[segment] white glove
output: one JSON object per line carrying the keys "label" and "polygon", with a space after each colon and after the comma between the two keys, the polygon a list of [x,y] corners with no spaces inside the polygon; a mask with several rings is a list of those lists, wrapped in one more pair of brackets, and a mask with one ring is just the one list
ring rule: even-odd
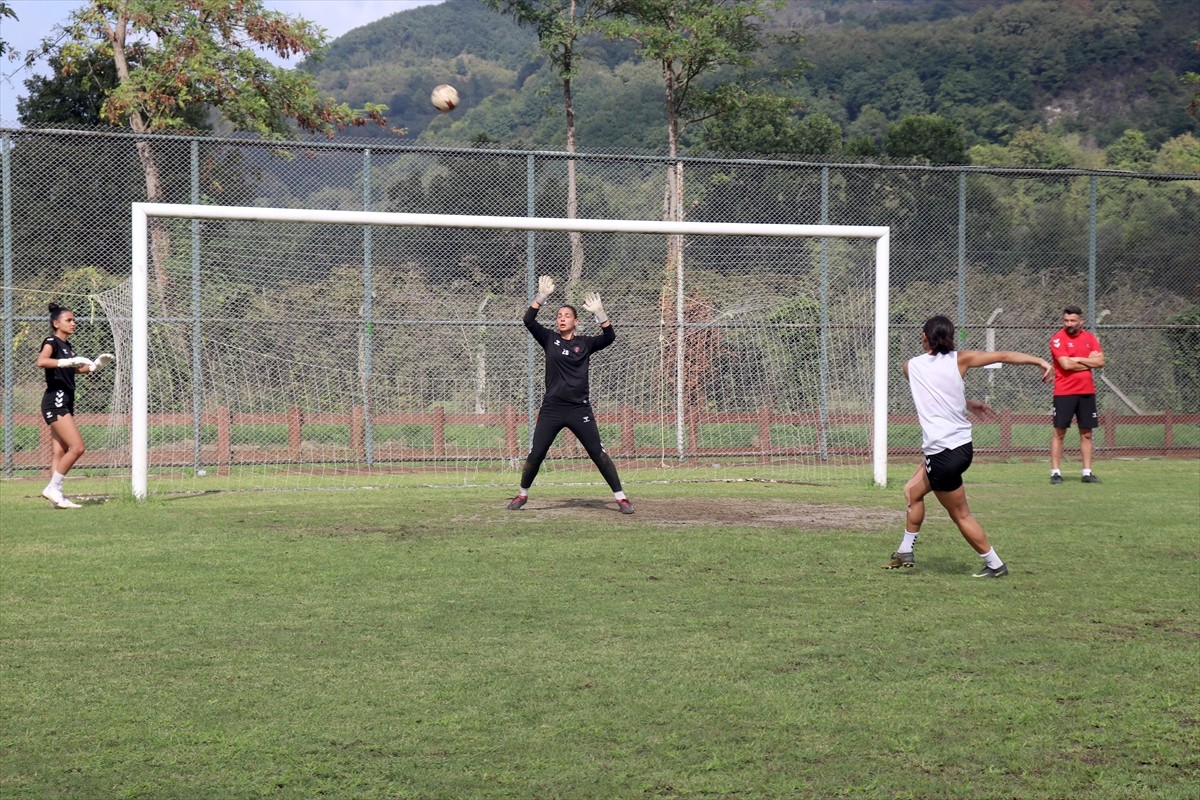
{"label": "white glove", "polygon": [[97,356],[92,365],[91,372],[96,372],[103,368],[115,360],[115,356],[109,353],[105,353]]}
{"label": "white glove", "polygon": [[74,369],[83,366],[92,366],[92,361],[82,356],[74,356],[76,357],[58,359],[57,366],[60,368],[69,368]]}
{"label": "white glove", "polygon": [[544,275],[539,278],[537,290],[534,301],[541,305],[545,303],[550,294],[552,294],[556,288],[553,280],[550,276]]}
{"label": "white glove", "polygon": [[602,325],[609,320],[603,308],[600,295],[594,292],[588,294],[583,297],[583,308],[588,312],[594,314],[597,322]]}

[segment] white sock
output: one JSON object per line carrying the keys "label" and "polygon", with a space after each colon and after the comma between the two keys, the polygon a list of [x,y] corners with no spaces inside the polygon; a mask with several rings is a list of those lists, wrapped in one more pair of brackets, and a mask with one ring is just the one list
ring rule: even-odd
{"label": "white sock", "polygon": [[528,488],[520,487],[518,494],[519,497],[528,497]]}
{"label": "white sock", "polygon": [[614,498],[619,501],[620,500],[626,499],[626,494],[622,491],[614,492]]}
{"label": "white sock", "polygon": [[906,529],[901,543],[897,549],[897,552],[904,553],[913,552],[914,546],[919,532],[911,532]]}
{"label": "white sock", "polygon": [[998,556],[993,548],[986,553],[981,555],[981,557],[987,567],[994,569],[998,568],[1003,565],[1003,561]]}
{"label": "white sock", "polygon": [[49,487],[57,490],[61,490],[64,482],[65,475],[55,471],[52,476]]}
{"label": "white sock", "polygon": [[1082,474],[1083,476],[1087,476],[1091,475],[1092,472],[1090,468],[1084,468],[1086,469],[1082,469]]}
{"label": "white sock", "polygon": [[1057,475],[1061,475],[1060,470],[1056,468],[1051,470],[1051,474],[1052,476]]}

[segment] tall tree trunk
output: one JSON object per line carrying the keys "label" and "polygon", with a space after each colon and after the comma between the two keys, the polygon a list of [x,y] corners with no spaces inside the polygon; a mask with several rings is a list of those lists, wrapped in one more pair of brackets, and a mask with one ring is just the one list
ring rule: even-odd
{"label": "tall tree trunk", "polygon": [[[576,153],[575,118],[573,99],[571,71],[573,67],[573,35],[566,45],[563,57],[564,72],[563,89],[566,123],[567,153],[572,154]],[[571,251],[571,263],[567,287],[568,297],[581,281],[584,261],[581,232],[573,231],[569,233]],[[575,159],[569,159],[567,163],[567,203],[566,214],[568,219],[576,219],[578,212],[578,202]],[[575,0],[571,0],[568,11],[572,26],[574,26],[577,8]]]}
{"label": "tall tree trunk", "polygon": [[[168,303],[169,280],[166,266],[170,250],[170,235],[162,218],[151,218],[148,225],[150,240],[150,259],[153,268],[156,291],[164,312],[173,312],[173,304]],[[154,203],[163,202],[162,182],[153,149],[149,141],[139,140],[136,144],[136,149],[145,174],[147,201]],[[135,131],[145,132],[145,125],[135,116],[133,127]]]}
{"label": "tall tree trunk", "polygon": [[[569,297],[573,289],[581,282],[584,260],[581,232],[573,231],[569,235],[571,251],[571,262],[567,288]],[[568,77],[563,79],[563,87],[566,116],[567,152],[573,155],[576,151],[575,124],[571,79]],[[578,201],[576,171],[576,161],[570,158],[567,162],[567,203],[566,214],[568,219],[576,219],[578,212]]]}
{"label": "tall tree trunk", "polygon": [[[168,301],[168,277],[166,265],[170,249],[170,236],[162,220],[156,218],[149,220],[150,248],[150,259],[153,266],[156,290],[160,304],[164,312],[171,312]],[[159,170],[151,143],[146,140],[137,140],[136,148],[145,176],[147,201],[157,203],[163,202],[163,189]],[[106,28],[106,35],[113,49],[114,63],[119,81],[123,83],[129,80],[130,70],[125,46],[128,29],[128,17],[124,13],[117,17],[115,26]],[[132,130],[140,134],[150,133],[149,125],[140,113],[133,113],[129,119]]]}
{"label": "tall tree trunk", "polygon": [[[673,402],[676,416],[677,446],[682,456],[683,448],[685,403],[684,396],[685,360],[687,356],[684,328],[681,324],[684,306],[682,270],[684,238],[675,234],[667,236],[667,253],[663,279],[662,306],[660,310],[664,319],[671,319],[676,331],[675,351],[672,355],[674,369],[670,381],[676,387]],[[662,63],[666,101],[669,162],[667,172],[664,216],[667,221],[682,221],[683,215],[682,195],[683,165],[678,161],[679,131],[679,90],[674,60],[666,60]]]}

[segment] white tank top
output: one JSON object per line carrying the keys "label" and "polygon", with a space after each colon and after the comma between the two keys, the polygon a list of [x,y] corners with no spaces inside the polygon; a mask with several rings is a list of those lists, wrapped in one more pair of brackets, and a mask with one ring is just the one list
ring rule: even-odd
{"label": "white tank top", "polygon": [[927,456],[958,447],[971,441],[972,429],[967,413],[964,382],[957,366],[957,352],[952,352],[939,355],[924,354],[908,360],[908,375],[913,399],[922,429],[922,450]]}

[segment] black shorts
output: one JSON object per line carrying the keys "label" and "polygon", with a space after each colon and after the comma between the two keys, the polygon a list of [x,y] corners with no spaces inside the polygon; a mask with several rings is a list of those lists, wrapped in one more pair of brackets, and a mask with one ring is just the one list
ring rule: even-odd
{"label": "black shorts", "polygon": [[1095,394],[1082,394],[1080,395],[1059,395],[1053,397],[1053,427],[1057,429],[1066,429],[1070,428],[1073,417],[1078,419],[1078,424],[1080,429],[1090,430],[1098,426],[1098,414]]}
{"label": "black shorts", "polygon": [[74,415],[73,405],[74,398],[72,394],[63,390],[47,390],[43,396],[41,408],[43,420],[49,425],[66,415]]}
{"label": "black shorts", "polygon": [[973,461],[973,444],[969,442],[956,448],[925,456],[925,469],[930,485],[935,491],[944,492],[954,491],[963,485],[962,477]]}

